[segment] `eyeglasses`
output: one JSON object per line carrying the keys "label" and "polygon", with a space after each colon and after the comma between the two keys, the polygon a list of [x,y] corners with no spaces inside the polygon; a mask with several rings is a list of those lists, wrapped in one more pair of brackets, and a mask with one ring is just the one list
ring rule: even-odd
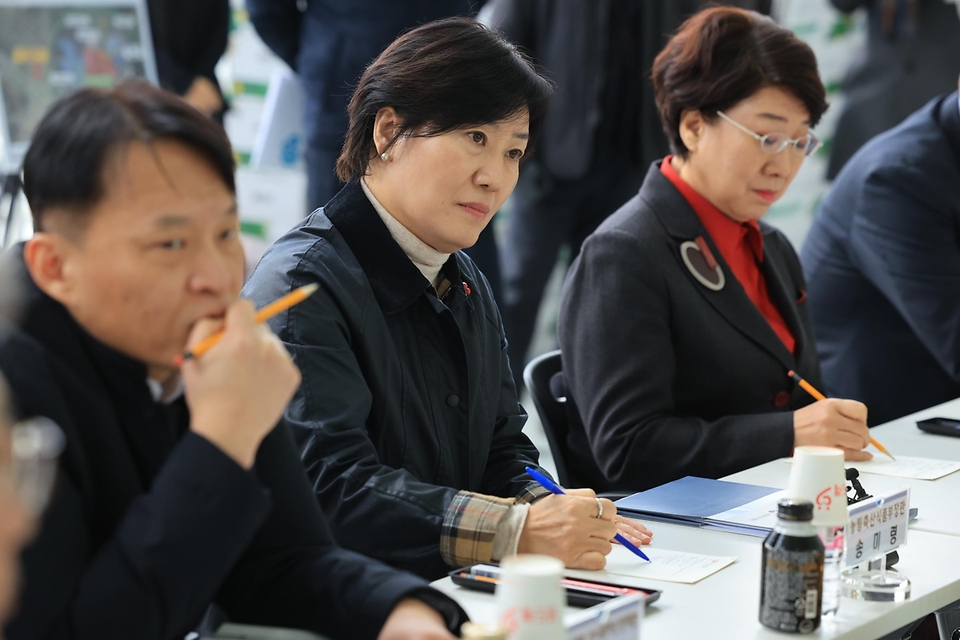
{"label": "eyeglasses", "polygon": [[761,135],[749,129],[737,122],[721,111],[716,111],[719,116],[742,131],[758,140],[763,152],[772,155],[782,152],[788,145],[793,147],[795,152],[799,155],[805,157],[811,156],[823,146],[823,142],[812,132],[794,140],[782,133],[773,133]]}
{"label": "eyeglasses", "polygon": [[15,424],[10,433],[10,447],[12,459],[9,465],[0,465],[0,472],[8,477],[22,505],[34,515],[40,515],[50,498],[57,474],[58,458],[64,447],[65,440],[62,432],[53,421],[42,417],[37,417]]}

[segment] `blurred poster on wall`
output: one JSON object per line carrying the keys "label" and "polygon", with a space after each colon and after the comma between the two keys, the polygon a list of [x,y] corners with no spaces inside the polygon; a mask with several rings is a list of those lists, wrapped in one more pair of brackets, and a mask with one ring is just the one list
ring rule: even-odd
{"label": "blurred poster on wall", "polygon": [[49,106],[64,95],[83,87],[110,87],[127,78],[140,77],[157,82],[145,0],[0,0],[0,137],[7,167],[18,167],[34,130]]}

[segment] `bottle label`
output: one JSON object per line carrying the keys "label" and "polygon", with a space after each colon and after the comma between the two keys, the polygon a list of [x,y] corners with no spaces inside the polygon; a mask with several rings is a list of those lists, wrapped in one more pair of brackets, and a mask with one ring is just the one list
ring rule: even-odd
{"label": "bottle label", "polygon": [[820,626],[823,573],[823,552],[818,550],[792,551],[768,548],[764,550],[760,619],[761,624],[780,631],[810,633]]}

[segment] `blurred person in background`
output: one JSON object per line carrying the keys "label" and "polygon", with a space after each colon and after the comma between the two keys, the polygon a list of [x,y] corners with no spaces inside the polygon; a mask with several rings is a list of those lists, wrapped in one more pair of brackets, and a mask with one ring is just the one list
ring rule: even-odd
{"label": "blurred person in background", "polygon": [[230,0],[147,0],[151,32],[161,87],[180,95],[190,104],[222,124],[226,105],[215,74],[215,67],[227,48],[230,19]]}
{"label": "blurred person in background", "polygon": [[[568,246],[573,260],[583,240],[611,213],[635,194],[642,181],[641,161],[640,108],[644,71],[641,58],[641,0],[491,0],[480,16],[539,62],[557,88],[544,128],[540,152],[523,165],[511,202],[504,243],[500,250],[503,291],[500,301],[513,375],[519,388],[524,384],[522,374],[545,288],[563,245]],[[661,132],[656,139],[665,143]]]}
{"label": "blurred person in background", "polygon": [[829,0],[838,10],[848,13],[864,7],[867,11],[867,45],[860,48],[841,84],[844,101],[833,139],[827,178],[834,179],[843,166],[859,148],[874,136],[895,126],[934,97],[949,91],[955,86],[960,69],[960,21],[957,2],[941,0]]}
{"label": "blurred person in background", "polygon": [[[501,251],[502,295],[498,296],[509,346],[511,366],[518,388],[524,384],[522,377],[544,292],[562,246],[568,249],[570,263],[576,258],[583,241],[602,221],[637,192],[644,178],[643,168],[669,153],[656,108],[648,71],[668,36],[685,18],[707,3],[702,0],[682,0],[678,2],[645,2],[641,0],[489,0],[481,12],[480,19],[526,51],[557,86],[538,154],[525,163],[508,208],[505,239]],[[769,11],[769,1],[724,2]]]}
{"label": "blurred person in background", "polygon": [[851,158],[835,181],[817,213],[800,254],[809,285],[809,307],[823,369],[826,394],[857,399],[868,404],[873,424],[879,424],[960,396],[960,162],[960,106],[957,90],[933,100],[898,126],[872,139]]}

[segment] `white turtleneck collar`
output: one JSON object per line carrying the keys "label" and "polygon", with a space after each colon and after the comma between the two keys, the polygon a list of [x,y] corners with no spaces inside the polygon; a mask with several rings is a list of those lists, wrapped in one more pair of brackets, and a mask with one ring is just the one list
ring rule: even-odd
{"label": "white turtleneck collar", "polygon": [[370,190],[365,181],[361,178],[360,183],[362,190],[375,209],[387,228],[392,237],[432,286],[438,287],[440,278],[440,270],[449,258],[450,254],[440,252],[422,241],[389,213]]}

